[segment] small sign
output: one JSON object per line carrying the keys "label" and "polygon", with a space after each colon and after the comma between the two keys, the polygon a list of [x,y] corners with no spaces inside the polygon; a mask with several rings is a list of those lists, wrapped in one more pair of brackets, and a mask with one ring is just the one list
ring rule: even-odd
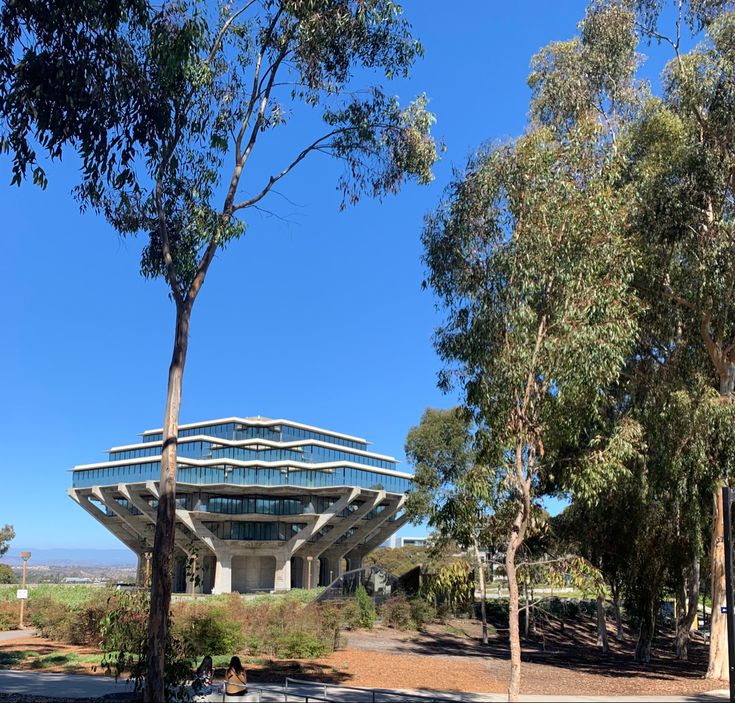
{"label": "small sign", "polygon": [[722,614],[726,614],[727,612],[727,606],[721,606],[720,609]]}
{"label": "small sign", "polygon": [[28,590],[26,589],[17,589],[17,599],[28,599]]}

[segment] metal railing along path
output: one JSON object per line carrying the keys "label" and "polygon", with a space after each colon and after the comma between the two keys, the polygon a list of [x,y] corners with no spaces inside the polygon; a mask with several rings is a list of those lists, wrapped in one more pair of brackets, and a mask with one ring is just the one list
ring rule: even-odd
{"label": "metal railing along path", "polygon": [[[283,699],[284,703],[300,701],[309,702],[348,703],[456,703],[457,699],[411,693],[405,693],[387,689],[362,688],[307,681],[287,677],[284,682],[283,691]],[[313,694],[308,692],[309,687],[314,690]]]}

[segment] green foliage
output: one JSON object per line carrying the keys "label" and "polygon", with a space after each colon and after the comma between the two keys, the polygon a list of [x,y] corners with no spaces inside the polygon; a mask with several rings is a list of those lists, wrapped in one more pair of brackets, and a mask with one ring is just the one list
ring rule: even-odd
{"label": "green foliage", "polygon": [[356,591],[355,597],[359,611],[359,625],[361,628],[372,629],[377,617],[375,606],[372,599],[368,594],[363,584],[361,582]]}
{"label": "green foliage", "polygon": [[243,643],[243,637],[240,622],[231,619],[225,608],[186,603],[176,604],[173,611],[172,636],[181,643],[182,648],[188,657],[195,658],[207,655],[222,655],[239,651]]}
{"label": "green foliage", "polygon": [[44,636],[57,641],[78,645],[96,646],[99,642],[101,623],[110,609],[114,608],[120,596],[118,592],[107,589],[96,589],[85,601],[73,604],[56,599],[46,594],[36,595],[34,589],[29,600],[29,617],[31,622]]}
{"label": "green foliage", "polygon": [[400,630],[406,630],[412,628],[413,624],[411,605],[403,594],[388,599],[381,605],[380,612],[383,624],[389,627]]}
{"label": "green foliage", "polygon": [[[7,552],[9,548],[9,543],[15,538],[15,533],[13,528],[10,524],[5,524],[0,530],[0,558]],[[2,150],[0,147],[0,153]]]}
{"label": "green foliage", "polygon": [[355,630],[361,628],[361,611],[356,599],[354,598],[346,601],[342,604],[340,612],[342,626],[350,630]]}
{"label": "green foliage", "polygon": [[437,615],[436,608],[424,598],[420,596],[415,596],[409,600],[411,612],[411,618],[416,627],[420,629],[425,625],[433,621]]}
{"label": "green foliage", "polygon": [[279,639],[276,651],[277,655],[282,658],[307,658],[320,657],[327,653],[323,642],[314,635],[307,632],[299,631],[294,631],[284,635]]}
{"label": "green foliage", "polygon": [[365,567],[376,565],[396,576],[402,576],[417,566],[428,563],[431,559],[428,549],[424,546],[407,545],[407,546],[393,548],[379,547],[366,556],[364,560]]}
{"label": "green foliage", "polygon": [[18,602],[0,602],[0,631],[4,631],[16,629],[18,627],[20,619],[20,610]]}
{"label": "green foliage", "polygon": [[384,625],[398,630],[419,629],[436,618],[436,609],[424,598],[419,596],[409,599],[402,593],[386,600],[380,607],[380,614]]}
{"label": "green foliage", "polygon": [[487,540],[488,518],[494,508],[492,491],[486,468],[480,465],[474,445],[471,420],[467,412],[459,408],[447,410],[427,409],[422,416],[420,423],[409,431],[405,447],[406,456],[414,468],[413,487],[407,502],[407,511],[415,523],[428,520],[430,526],[435,527],[439,540],[452,541],[465,548]]}
{"label": "green foliage", "polygon": [[12,584],[16,583],[16,577],[12,567],[6,564],[0,564],[0,584]]}
{"label": "green foliage", "polygon": [[474,601],[475,584],[471,565],[462,559],[441,566],[435,573],[425,575],[422,590],[422,595],[435,603],[441,608],[456,614],[466,614],[471,608]]}
{"label": "green foliage", "polygon": [[[100,647],[104,653],[101,665],[106,674],[117,679],[126,671],[134,682],[134,691],[142,690],[148,654],[148,616],[150,604],[148,592],[136,592],[120,591],[108,600],[108,608],[99,623]],[[178,700],[187,694],[187,685],[191,678],[194,662],[182,641],[169,631],[165,652],[165,674],[164,687],[166,700]]]}

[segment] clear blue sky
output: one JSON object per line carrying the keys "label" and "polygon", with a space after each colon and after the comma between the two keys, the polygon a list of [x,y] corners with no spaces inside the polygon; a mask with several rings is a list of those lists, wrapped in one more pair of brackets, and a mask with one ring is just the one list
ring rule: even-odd
{"label": "clear blue sky", "polygon": [[[430,342],[439,319],[431,294],[421,290],[420,234],[423,216],[436,204],[455,167],[462,167],[468,154],[483,142],[508,139],[524,130],[529,96],[526,80],[530,56],[549,41],[571,37],[584,10],[584,2],[501,2],[405,0],[405,10],[425,48],[425,59],[417,64],[410,81],[394,85],[403,101],[425,91],[438,118],[435,133],[448,147],[430,187],[411,186],[383,203],[367,201],[340,214],[335,167],[324,159],[310,162],[280,189],[287,199],[274,198],[269,205],[281,218],[256,216],[249,221],[247,235],[217,258],[195,308],[183,399],[182,422],[235,415],[282,417],[366,437],[376,450],[402,459],[405,435],[427,406],[448,407],[455,401],[436,390],[436,374],[440,366]],[[102,460],[108,447],[133,441],[138,431],[161,426],[174,313],[162,283],[143,280],[137,271],[142,240],[121,240],[99,216],[80,213],[69,193],[76,177],[74,162],[49,169],[49,189],[1,187],[5,253],[0,264],[5,293],[0,300],[5,342],[0,347],[0,427],[3,448],[0,523],[11,522],[18,533],[13,548],[121,547],[112,536],[66,496],[72,465]],[[10,182],[8,161],[0,161],[0,182]]]}

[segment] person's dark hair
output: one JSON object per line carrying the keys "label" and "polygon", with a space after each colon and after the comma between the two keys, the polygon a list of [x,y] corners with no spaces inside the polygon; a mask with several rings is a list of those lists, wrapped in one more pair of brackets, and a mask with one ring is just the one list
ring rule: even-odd
{"label": "person's dark hair", "polygon": [[230,661],[229,665],[229,669],[234,670],[238,674],[242,673],[243,669],[241,662],[238,656],[233,656]]}
{"label": "person's dark hair", "polygon": [[205,656],[196,671],[196,676],[200,678],[207,674],[211,675],[213,671],[213,661],[211,656]]}

